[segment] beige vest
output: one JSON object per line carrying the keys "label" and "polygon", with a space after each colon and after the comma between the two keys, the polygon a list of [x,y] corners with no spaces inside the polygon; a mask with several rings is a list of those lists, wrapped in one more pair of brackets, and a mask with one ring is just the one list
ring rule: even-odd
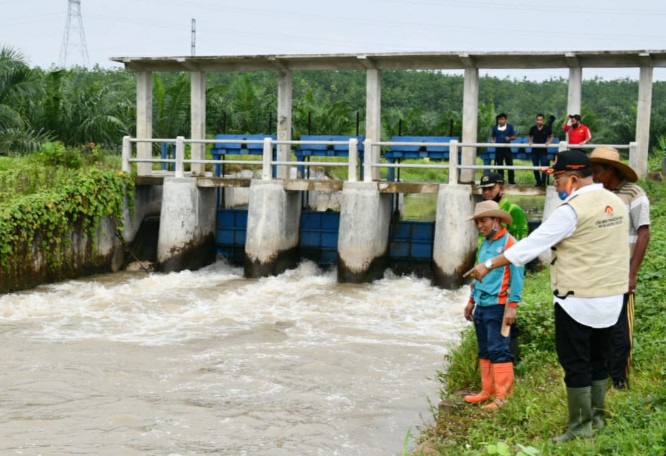
{"label": "beige vest", "polygon": [[572,292],[574,296],[582,298],[611,296],[623,294],[628,291],[629,263],[629,219],[626,206],[616,195],[606,190],[598,190],[576,195],[566,200],[563,204],[569,204],[576,213],[578,221],[576,229],[572,235],[553,247],[553,259],[551,265],[551,288],[557,296],[563,297]]}

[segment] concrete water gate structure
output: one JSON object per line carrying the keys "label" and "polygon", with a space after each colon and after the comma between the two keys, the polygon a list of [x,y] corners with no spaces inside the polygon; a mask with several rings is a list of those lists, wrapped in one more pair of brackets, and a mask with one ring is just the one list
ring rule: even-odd
{"label": "concrete water gate structure", "polygon": [[[281,259],[299,244],[300,191],[311,190],[320,184],[289,179],[291,148],[297,142],[291,141],[293,71],[357,70],[366,72],[366,113],[364,150],[366,162],[362,183],[352,179],[341,184],[343,198],[338,239],[338,276],[341,281],[361,281],[376,278],[386,255],[391,207],[388,193],[409,191],[434,191],[433,184],[407,190],[399,184],[379,180],[379,151],[381,143],[381,70],[462,70],[464,74],[462,141],[451,143],[449,184],[437,185],[438,200],[433,251],[433,283],[453,288],[460,284],[459,274],[472,260],[476,236],[470,223],[455,215],[472,213],[475,173],[480,167],[476,165],[477,148],[489,145],[476,142],[480,69],[526,69],[569,68],[567,112],[581,112],[583,68],[640,68],[635,142],[630,145],[630,164],[642,178],[646,176],[652,91],[653,68],[666,66],[666,51],[594,51],[507,53],[419,53],[152,57],[112,57],[136,74],[137,100],[137,139],[126,138],[123,144],[126,171],[135,162],[138,181],[157,177],[164,182],[157,261],[163,270],[174,270],[198,267],[211,260],[209,255],[196,255],[197,251],[210,248],[215,228],[214,187],[247,185],[241,182],[221,181],[205,175],[205,148],[207,142],[205,100],[207,72],[240,71],[270,71],[278,74],[276,130],[278,139],[269,148],[276,146],[276,157],[264,151],[262,179],[251,180],[245,252],[247,275],[253,276],[279,272]],[[191,76],[191,138],[152,139],[152,73],[165,71],[189,72]],[[180,168],[166,175],[153,172],[152,142],[174,141],[180,149]],[[190,144],[191,159],[183,160],[184,143]],[[357,170],[356,155],[352,157],[350,144],[349,166]],[[191,171],[185,176],[183,162],[190,164]]]}

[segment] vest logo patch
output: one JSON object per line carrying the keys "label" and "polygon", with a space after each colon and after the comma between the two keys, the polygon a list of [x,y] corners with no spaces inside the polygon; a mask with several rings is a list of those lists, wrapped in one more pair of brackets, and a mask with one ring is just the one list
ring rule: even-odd
{"label": "vest logo patch", "polygon": [[607,217],[605,220],[599,220],[594,223],[599,228],[605,228],[614,226],[622,224],[623,220],[623,216],[615,216],[613,207],[610,205],[605,205],[604,212]]}

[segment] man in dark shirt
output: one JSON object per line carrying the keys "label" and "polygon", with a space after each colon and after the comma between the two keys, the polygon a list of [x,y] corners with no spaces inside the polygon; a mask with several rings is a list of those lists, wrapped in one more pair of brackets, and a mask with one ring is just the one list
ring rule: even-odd
{"label": "man in dark shirt", "polygon": [[[517,137],[513,125],[507,123],[507,115],[504,113],[500,113],[496,118],[496,125],[492,127],[490,142],[498,144],[495,148],[495,166],[503,166],[505,162],[507,166],[513,166],[513,157],[510,147],[502,146],[498,146],[501,144],[508,144]],[[514,170],[508,170],[508,183],[511,185],[515,185]],[[505,170],[501,169],[497,171],[503,178]]]}
{"label": "man in dark shirt", "polygon": [[[553,140],[554,136],[552,132],[551,126],[544,123],[544,115],[540,113],[536,115],[536,125],[532,126],[529,131],[528,138],[529,145],[536,144],[544,144],[548,147]],[[531,152],[533,166],[538,166],[544,168],[549,166],[549,162],[546,148],[533,148]],[[544,172],[543,173],[538,170],[534,170],[534,174],[537,186],[543,187],[547,186],[548,174]]]}

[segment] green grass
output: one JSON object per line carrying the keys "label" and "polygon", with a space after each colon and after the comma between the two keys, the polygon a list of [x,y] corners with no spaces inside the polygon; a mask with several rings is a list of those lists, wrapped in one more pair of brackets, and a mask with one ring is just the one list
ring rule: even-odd
{"label": "green grass", "polygon": [[[437,373],[441,384],[441,405],[434,411],[435,424],[422,431],[416,442],[437,450],[428,454],[450,455],[521,454],[562,455],[666,455],[666,329],[666,197],[666,183],[650,181],[641,183],[651,201],[651,241],[640,273],[636,296],[635,341],[630,391],[622,392],[611,390],[608,395],[606,427],[593,439],[554,444],[549,439],[564,432],[567,415],[563,374],[555,356],[552,303],[547,270],[528,275],[525,282],[524,301],[519,308],[518,318],[521,326],[520,349],[522,357],[516,368],[515,393],[499,413],[487,414],[478,407],[463,404],[462,394],[479,389],[474,332],[471,326],[464,331],[461,345],[446,358],[447,371]],[[649,169],[660,169],[660,157],[654,157]]]}

